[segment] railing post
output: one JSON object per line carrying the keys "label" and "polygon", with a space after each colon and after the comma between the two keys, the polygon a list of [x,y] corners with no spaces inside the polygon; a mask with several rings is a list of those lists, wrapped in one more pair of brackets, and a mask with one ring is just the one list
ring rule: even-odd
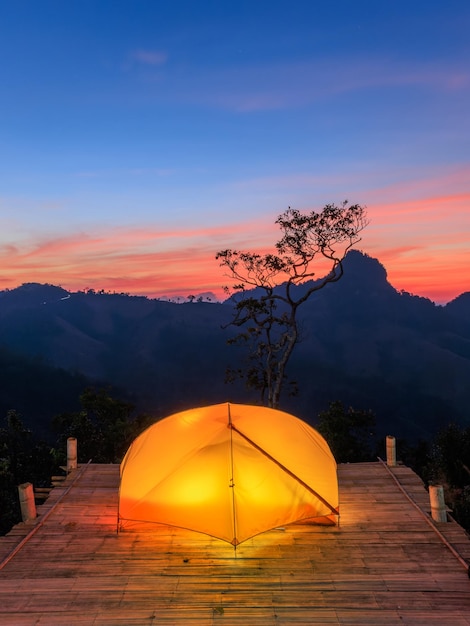
{"label": "railing post", "polygon": [[19,485],[18,488],[19,497],[21,512],[23,522],[26,522],[35,519],[37,516],[33,485],[28,482]]}
{"label": "railing post", "polygon": [[394,467],[397,465],[396,460],[396,440],[394,436],[387,435],[386,440],[386,453],[387,465],[390,467]]}
{"label": "railing post", "polygon": [[432,519],[437,522],[447,522],[447,511],[444,496],[444,491],[443,486],[439,485],[429,485],[429,494],[430,498],[431,510]]}
{"label": "railing post", "polygon": [[68,474],[72,470],[77,468],[77,439],[74,437],[69,437],[67,440],[67,468],[66,470]]}

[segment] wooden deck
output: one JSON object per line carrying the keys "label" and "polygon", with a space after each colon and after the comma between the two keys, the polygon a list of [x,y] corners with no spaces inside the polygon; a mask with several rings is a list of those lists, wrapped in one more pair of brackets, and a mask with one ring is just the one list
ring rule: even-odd
{"label": "wooden deck", "polygon": [[470,558],[470,539],[454,521],[436,526],[416,505],[428,512],[429,499],[419,478],[403,465],[391,470],[378,463],[339,465],[341,520],[340,527],[293,526],[264,533],[240,545],[236,551],[228,544],[203,535],[165,526],[137,525],[117,534],[116,527],[119,469],[116,465],[86,465],[73,472],[61,486],[55,487],[47,501],[38,509],[40,514],[33,524],[20,524],[7,536],[0,539],[0,624],[10,626],[215,625],[356,625],[470,626],[470,583],[464,561]]}

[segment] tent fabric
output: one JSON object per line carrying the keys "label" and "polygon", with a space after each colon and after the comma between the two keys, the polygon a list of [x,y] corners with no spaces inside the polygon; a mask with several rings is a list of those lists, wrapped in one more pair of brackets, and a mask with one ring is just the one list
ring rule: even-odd
{"label": "tent fabric", "polygon": [[127,451],[120,468],[119,523],[127,521],[156,522],[201,532],[236,545],[262,532],[294,522],[336,523],[338,514],[337,466],[328,444],[317,431],[298,418],[282,411],[258,406],[224,403],[180,412],[156,422],[135,439]]}

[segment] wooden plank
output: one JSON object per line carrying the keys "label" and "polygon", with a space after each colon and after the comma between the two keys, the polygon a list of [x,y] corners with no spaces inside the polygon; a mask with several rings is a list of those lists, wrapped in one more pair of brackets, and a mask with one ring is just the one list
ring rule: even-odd
{"label": "wooden plank", "polygon": [[[67,492],[74,479],[72,472],[60,487],[54,488],[44,505],[39,506],[37,525],[48,514],[45,522],[0,573],[0,624],[30,625],[81,624],[101,625],[170,624],[288,625],[301,624],[381,624],[452,624],[470,626],[470,582],[463,568],[415,507],[407,499],[380,463],[339,466],[341,517],[339,527],[289,526],[264,533],[240,545],[236,551],[228,544],[204,535],[162,525],[134,524],[121,533],[116,533],[119,469],[116,465],[90,465]],[[405,483],[412,499],[426,507],[427,495],[423,485],[408,467],[393,468],[394,475]],[[470,552],[468,537],[454,521],[439,530]],[[0,539],[0,554],[4,554],[29,531],[21,524],[10,536]]]}

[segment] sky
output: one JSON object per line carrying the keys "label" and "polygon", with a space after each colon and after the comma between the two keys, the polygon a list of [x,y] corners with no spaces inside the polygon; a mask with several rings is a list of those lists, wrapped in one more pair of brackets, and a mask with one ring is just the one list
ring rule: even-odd
{"label": "sky", "polygon": [[281,235],[274,222],[288,207],[308,212],[344,200],[367,207],[369,223],[357,247],[383,264],[393,287],[444,304],[470,288],[470,5],[469,0],[368,0],[321,2],[314,0],[171,0],[21,0],[0,0],[0,289],[11,289],[25,282],[52,283],[72,291],[90,289],[163,297],[211,292],[220,297],[227,280],[214,255],[224,248],[267,251]]}

